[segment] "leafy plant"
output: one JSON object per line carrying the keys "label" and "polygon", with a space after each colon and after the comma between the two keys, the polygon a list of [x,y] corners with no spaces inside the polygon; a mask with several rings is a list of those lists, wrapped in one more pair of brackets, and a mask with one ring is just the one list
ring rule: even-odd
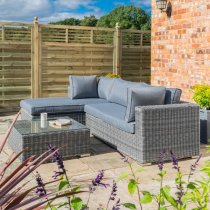
{"label": "leafy plant", "polygon": [[109,73],[105,75],[105,77],[110,78],[120,78],[120,76],[116,74]]}
{"label": "leafy plant", "polygon": [[189,174],[186,181],[183,177],[184,176],[180,169],[178,161],[172,151],[171,153],[171,157],[173,168],[176,172],[176,177],[174,181],[176,188],[176,193],[174,194],[171,189],[172,186],[164,185],[164,178],[167,173],[164,169],[165,152],[160,154],[160,158],[158,162],[159,173],[158,174],[160,184],[159,193],[155,194],[151,192],[141,189],[140,184],[139,178],[137,178],[137,173],[143,172],[143,168],[139,168],[135,170],[133,166],[126,157],[122,155],[124,160],[128,165],[130,169],[130,173],[126,172],[119,176],[118,181],[125,179],[129,180],[128,181],[128,192],[132,195],[135,193],[137,193],[139,200],[139,207],[132,203],[123,203],[122,205],[126,208],[131,210],[135,210],[139,209],[143,210],[143,205],[148,204],[154,201],[157,205],[157,210],[165,210],[173,208],[179,210],[186,210],[189,205],[190,204],[194,203],[195,207],[193,210],[197,210],[201,209],[204,210],[208,210],[208,206],[210,201],[210,161],[207,161],[201,170],[205,175],[200,179],[193,182],[191,181],[191,177],[196,169],[201,156],[199,156],[195,162],[190,166]]}
{"label": "leafy plant", "polygon": [[196,103],[200,105],[201,109],[202,108],[210,109],[210,85],[209,85],[205,83],[201,83],[203,84],[198,84],[193,87],[193,98]]}
{"label": "leafy plant", "polygon": [[[210,160],[206,161],[204,165],[201,168],[202,175],[200,179],[192,181],[191,178],[198,166],[201,156],[191,165],[187,179],[180,169],[179,162],[171,150],[172,167],[176,174],[173,187],[176,191],[175,194],[172,190],[172,186],[164,185],[164,179],[167,173],[168,172],[164,169],[165,157],[165,152],[161,153],[157,164],[159,171],[157,181],[160,183],[158,193],[154,194],[154,193],[142,188],[140,185],[141,181],[138,175],[144,172],[144,167],[135,168],[128,158],[122,155],[122,159],[127,163],[130,170],[121,174],[115,182],[114,180],[111,189],[109,184],[104,183],[104,170],[101,170],[89,185],[89,190],[81,190],[81,187],[75,183],[71,183],[67,175],[61,154],[59,153],[59,149],[55,148],[51,145],[49,145],[49,149],[43,154],[37,157],[33,156],[29,158],[19,165],[10,173],[5,174],[11,165],[24,151],[17,154],[11,154],[8,158],[4,165],[0,167],[0,207],[4,210],[16,210],[20,209],[24,210],[29,209],[47,209],[56,210],[63,207],[66,207],[71,210],[89,210],[89,204],[92,194],[100,187],[111,190],[107,202],[106,207],[97,209],[104,210],[108,210],[112,204],[112,210],[120,210],[121,206],[131,210],[143,210],[144,206],[153,202],[157,204],[157,210],[165,210],[169,209],[184,210],[189,209],[189,205],[195,204],[193,210],[208,210],[210,202]],[[26,177],[35,172],[38,167],[49,158],[52,158],[52,162],[56,163],[58,168],[52,177],[55,179],[48,182],[43,181],[40,174],[36,173],[35,178],[37,184],[30,188],[24,189],[30,181],[25,181]],[[128,182],[127,188],[130,195],[138,194],[138,206],[131,202],[122,202],[117,196],[117,182],[122,180],[127,180]],[[0,144],[0,153],[2,152],[12,128],[20,113],[18,113],[10,127],[6,133]],[[78,195],[84,192],[89,193],[88,199],[85,203]],[[58,181],[57,188],[48,192],[47,186]],[[29,198],[28,194],[35,189],[36,195]],[[67,198],[59,203],[55,203],[57,198]]]}
{"label": "leafy plant", "polygon": [[[31,174],[43,163],[58,152],[58,148],[53,151],[50,149],[43,154],[37,157],[33,156],[30,157],[20,164],[10,173],[6,173],[11,165],[24,151],[24,150],[17,154],[13,153],[9,156],[4,165],[0,167],[0,205],[1,209],[7,210],[8,209],[12,210],[25,209],[33,209],[41,206],[46,203],[50,204],[50,202],[58,198],[66,196],[75,196],[73,195],[83,192],[81,191],[73,192],[68,188],[64,190],[60,190],[59,192],[49,192],[48,194],[44,187],[59,180],[54,180],[43,184],[40,174],[36,176],[37,186],[32,187],[28,189],[24,189],[30,181],[25,181],[26,178]],[[18,113],[1,141],[0,146],[0,154],[2,153],[10,133],[20,113]],[[32,190],[36,190],[37,195],[30,198],[26,198]]]}
{"label": "leafy plant", "polygon": [[114,28],[117,22],[120,26],[123,29],[133,29],[142,30],[140,29],[146,30],[150,30],[151,24],[151,19],[147,13],[142,9],[138,7],[136,7],[132,5],[127,5],[129,6],[120,6],[114,9],[109,13],[103,16],[98,20],[97,25],[99,27],[103,27]]}

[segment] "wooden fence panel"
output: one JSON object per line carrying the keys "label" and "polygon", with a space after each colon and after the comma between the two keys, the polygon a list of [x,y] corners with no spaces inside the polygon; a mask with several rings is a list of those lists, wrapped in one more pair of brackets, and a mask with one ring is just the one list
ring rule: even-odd
{"label": "wooden fence panel", "polygon": [[96,47],[92,46],[88,47],[76,46],[72,46],[68,44],[62,46],[58,45],[57,46],[52,43],[46,43],[42,48],[42,97],[63,96],[67,96],[67,87],[69,84],[68,79],[70,75],[97,75],[103,73],[107,73],[112,72],[113,68],[113,47]]}
{"label": "wooden fence panel", "polygon": [[98,30],[94,28],[80,27],[61,27],[59,26],[51,28],[45,26],[41,26],[42,37],[41,52],[42,56],[41,61],[42,70],[41,77],[41,85],[42,89],[40,97],[52,97],[67,96],[67,88],[69,84],[69,75],[98,75],[102,73],[113,73],[113,48],[114,30]]}
{"label": "wooden fence panel", "polygon": [[150,82],[150,31],[125,30],[121,30],[118,24],[115,29],[106,28],[50,25],[39,24],[36,17],[33,24],[0,22],[0,112],[4,112],[12,110],[19,109],[19,103],[21,99],[36,97],[58,97],[67,96],[67,88],[69,75],[98,75],[106,73],[115,73],[120,74],[123,79],[134,81],[139,81]]}
{"label": "wooden fence panel", "polygon": [[18,109],[20,100],[27,98],[31,98],[31,39],[31,27],[13,27],[5,26],[0,28],[1,35],[0,44],[0,112],[5,112],[13,110]]}
{"label": "wooden fence panel", "polygon": [[124,30],[122,30],[122,45],[121,66],[121,74],[122,78],[123,78],[130,81],[143,82],[150,83],[151,71],[151,40],[150,42],[151,36],[149,31]]}

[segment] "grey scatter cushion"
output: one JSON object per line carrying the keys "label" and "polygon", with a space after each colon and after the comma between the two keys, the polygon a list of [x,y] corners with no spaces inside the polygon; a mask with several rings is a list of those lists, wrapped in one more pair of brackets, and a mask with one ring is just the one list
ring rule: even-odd
{"label": "grey scatter cushion", "polygon": [[97,77],[95,76],[70,76],[70,86],[71,86],[70,90],[71,94],[70,98],[73,99],[91,98],[98,98],[97,81]]}
{"label": "grey scatter cushion", "polygon": [[128,104],[126,112],[125,120],[128,122],[131,122],[135,120],[135,107],[138,106],[157,105],[163,105],[164,103],[166,91],[166,88],[164,87],[140,87],[138,88],[129,88],[128,91]]}
{"label": "grey scatter cushion", "polygon": [[99,98],[102,98],[108,100],[109,95],[115,80],[115,78],[111,78],[101,77],[100,78],[98,85],[98,94]]}
{"label": "grey scatter cushion", "polygon": [[167,88],[166,90],[165,103],[163,104],[176,104],[180,102],[181,94],[182,94],[182,90],[177,88]]}
{"label": "grey scatter cushion", "polygon": [[145,83],[138,82],[140,83],[127,81],[120,79],[116,79],[114,82],[113,86],[111,90],[110,96],[108,97],[108,101],[119,104],[125,106],[127,106],[127,89],[130,87],[142,87],[149,86]]}

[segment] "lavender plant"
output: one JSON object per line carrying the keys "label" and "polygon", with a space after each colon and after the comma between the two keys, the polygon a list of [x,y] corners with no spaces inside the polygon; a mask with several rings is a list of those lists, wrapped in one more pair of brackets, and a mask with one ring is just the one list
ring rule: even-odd
{"label": "lavender plant", "polygon": [[[24,209],[41,209],[45,208],[56,209],[64,207],[74,210],[81,210],[92,209],[89,206],[89,202],[91,197],[98,187],[109,188],[111,185],[104,183],[104,170],[99,171],[97,175],[91,182],[89,186],[89,191],[80,190],[81,187],[77,186],[76,183],[71,184],[66,171],[62,157],[58,149],[50,145],[48,150],[43,154],[37,157],[33,156],[29,158],[19,165],[10,174],[5,175],[8,168],[24,151],[17,154],[11,154],[8,159],[2,167],[0,167],[0,207],[4,210],[8,209],[13,210]],[[172,206],[174,208],[172,209],[183,210],[189,209],[189,205],[194,205],[194,210],[208,210],[210,203],[210,160],[206,161],[204,165],[200,168],[203,175],[200,179],[192,181],[191,177],[194,175],[195,170],[197,170],[201,156],[198,157],[195,162],[191,165],[186,180],[180,168],[179,163],[175,155],[172,151],[170,152],[172,164],[172,167],[176,173],[175,184],[176,193],[174,193],[169,185],[164,185],[164,179],[167,173],[165,169],[165,159],[166,153],[164,150],[161,154],[157,164],[159,171],[158,175],[160,184],[157,194],[144,190],[140,185],[140,180],[137,175],[145,170],[141,167],[136,169],[126,156],[122,155],[122,159],[128,166],[131,171],[121,174],[116,181],[124,180],[128,180],[128,192],[132,195],[136,193],[139,201],[139,207],[132,203],[124,202],[117,197],[117,182],[113,181],[111,189],[106,206],[106,208],[99,207],[100,210],[109,210],[112,202],[112,210],[120,210],[121,206],[131,210],[139,209],[144,210],[144,205],[153,202],[157,204],[157,210],[166,210]],[[50,158],[52,158],[52,162],[56,163],[58,167],[58,170],[54,171],[53,180],[46,183],[42,179],[40,174],[36,173],[35,179],[37,184],[26,191],[25,187],[29,182],[24,180],[38,168],[43,163]],[[0,153],[2,152],[12,128],[19,115],[19,112],[15,119],[6,133],[0,144]],[[57,190],[49,191],[45,187],[54,182],[59,182]],[[88,192],[89,196],[85,205],[83,200],[76,195],[83,192]],[[54,203],[55,199],[67,197],[67,201],[57,204]],[[28,198],[29,193],[34,189],[37,195]],[[23,184],[19,187],[20,182]]]}
{"label": "lavender plant", "polygon": [[[113,179],[113,183],[111,192],[107,203],[106,210],[108,210],[108,209],[110,202],[110,201],[114,201],[117,195],[117,184]],[[117,202],[113,207],[114,209],[115,207],[115,209],[120,207],[120,202]]]}
{"label": "lavender plant", "polygon": [[[36,176],[37,185],[28,189],[25,189],[29,182],[24,180],[30,175],[43,163],[56,153],[57,153],[58,149],[53,151],[49,150],[44,153],[38,157],[32,156],[27,159],[22,163],[18,165],[14,169],[11,173],[6,173],[8,169],[24,151],[24,150],[17,153],[19,154],[12,153],[5,162],[5,164],[0,167],[0,208],[3,210],[11,209],[9,210],[28,209],[34,209],[38,207],[44,207],[43,205],[56,199],[61,197],[68,196],[76,194],[81,192],[71,192],[68,188],[64,191],[56,192],[51,192],[47,193],[44,187],[54,182],[54,180],[46,183],[44,183],[39,175]],[[15,123],[19,116],[20,112],[19,112],[11,124],[4,136],[1,140],[0,145],[0,154],[2,153],[10,133]],[[37,195],[28,198],[29,193],[36,188]]]}
{"label": "lavender plant", "polygon": [[46,190],[41,177],[39,173],[37,172],[36,176],[36,180],[35,178],[37,184],[36,191],[35,191],[38,196],[41,197],[47,194]]}
{"label": "lavender plant", "polygon": [[182,210],[186,210],[188,206],[194,204],[195,206],[194,210],[200,210],[198,209],[206,210],[208,209],[210,193],[210,161],[207,161],[201,170],[207,176],[201,178],[201,180],[196,180],[193,182],[191,182],[191,178],[195,171],[201,158],[201,154],[190,167],[190,171],[186,180],[182,177],[184,176],[180,168],[179,163],[174,153],[171,150],[170,152],[172,164],[172,168],[176,171],[176,175],[175,182],[176,190],[175,195],[172,191],[170,186],[164,184],[164,178],[167,172],[164,170],[165,158],[165,151],[160,154],[159,160],[157,164],[159,171],[158,175],[160,184],[159,193],[155,194],[151,192],[145,191],[139,187],[138,177],[136,179],[136,173],[144,171],[141,167],[135,171],[132,165],[129,161],[128,158],[121,154],[124,157],[122,158],[127,164],[130,169],[130,173],[126,172],[119,176],[118,180],[128,179],[128,192],[132,195],[137,192],[139,199],[140,206],[138,207],[132,203],[123,203],[122,205],[127,208],[132,210],[139,209],[143,209],[143,204],[148,204],[154,201],[157,203],[157,210],[166,210],[172,206],[173,209]]}
{"label": "lavender plant", "polygon": [[[100,170],[96,177],[94,178],[96,179],[93,179],[91,184],[89,186],[89,194],[88,199],[85,206],[83,206],[87,209],[89,209],[89,203],[91,195],[96,191],[96,188],[100,186],[105,188],[109,187],[109,184],[107,184],[103,182],[104,174],[104,170]],[[101,209],[100,207],[99,209]]]}

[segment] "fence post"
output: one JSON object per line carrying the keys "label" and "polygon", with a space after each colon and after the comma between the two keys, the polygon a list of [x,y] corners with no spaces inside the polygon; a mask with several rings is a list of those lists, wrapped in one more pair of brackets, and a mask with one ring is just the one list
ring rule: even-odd
{"label": "fence post", "polygon": [[32,32],[32,98],[36,98],[41,97],[41,36],[39,24],[38,19],[38,17],[34,17],[34,24]]}
{"label": "fence post", "polygon": [[65,42],[68,43],[68,28],[66,28],[65,35]]}
{"label": "fence post", "polygon": [[[3,73],[2,76],[2,80],[5,78],[4,73],[5,75],[4,60],[5,60],[3,56],[2,57],[2,69]],[[3,24],[2,29],[2,41],[5,41],[5,28]],[[2,88],[2,95],[1,93],[2,99],[4,99],[5,94],[4,89],[4,84],[3,81],[1,86]],[[4,55],[4,48],[2,48],[2,55]],[[6,100],[3,100],[2,101],[2,105],[4,105],[5,101]]]}
{"label": "fence post", "polygon": [[116,74],[121,75],[121,62],[122,46],[122,37],[121,30],[119,24],[120,23],[116,23],[115,32],[115,43],[114,60],[114,69],[113,73]]}

